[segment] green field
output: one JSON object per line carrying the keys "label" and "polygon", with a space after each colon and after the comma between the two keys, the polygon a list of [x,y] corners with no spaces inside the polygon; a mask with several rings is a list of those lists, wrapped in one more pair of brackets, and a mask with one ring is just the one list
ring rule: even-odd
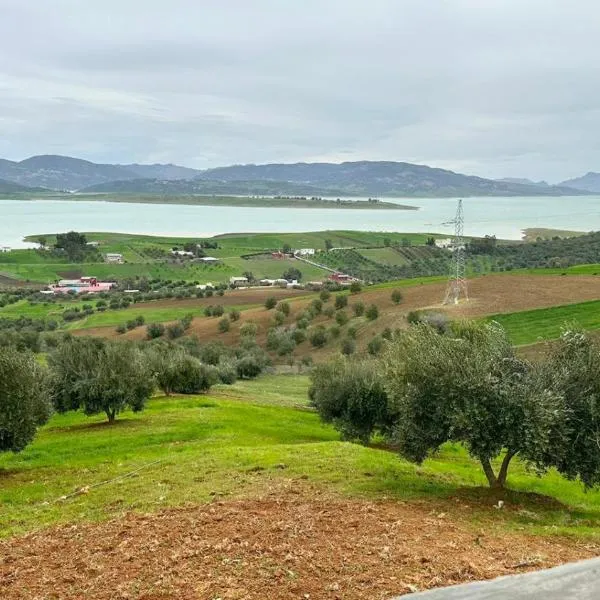
{"label": "green field", "polygon": [[[265,376],[255,381],[239,383],[231,387],[219,386],[205,396],[154,398],[143,413],[121,415],[114,426],[107,425],[102,417],[86,417],[78,413],[55,415],[26,450],[16,455],[6,453],[0,456],[0,501],[3,507],[0,516],[0,531],[2,535],[34,530],[49,524],[105,519],[133,510],[148,512],[185,503],[207,502],[216,497],[238,497],[259,492],[278,479],[300,478],[346,495],[372,498],[391,497],[404,500],[451,499],[459,493],[475,498],[489,498],[480,469],[459,446],[445,446],[440,453],[419,467],[401,460],[394,452],[340,442],[337,432],[319,422],[317,415],[306,409],[307,378],[303,376]],[[509,502],[526,510],[511,510],[495,514],[497,526],[547,534],[572,533],[595,536],[600,522],[600,492],[585,492],[579,483],[567,481],[552,472],[540,479],[516,463],[508,480],[513,491],[529,491],[554,497],[564,505],[535,499],[532,495],[508,493]],[[489,513],[489,500],[471,508],[470,516],[476,524],[479,510]],[[77,494],[77,490],[89,486],[89,493]]]}
{"label": "green field", "polygon": [[506,314],[496,315],[488,319],[496,321],[505,328],[513,344],[518,345],[532,344],[538,341],[558,338],[564,325],[574,323],[587,330],[600,329],[600,300],[573,304]]}

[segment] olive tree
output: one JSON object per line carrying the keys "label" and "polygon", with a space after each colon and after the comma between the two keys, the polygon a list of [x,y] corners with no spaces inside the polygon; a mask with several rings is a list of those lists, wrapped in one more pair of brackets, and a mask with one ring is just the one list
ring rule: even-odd
{"label": "olive tree", "polygon": [[155,382],[147,357],[135,344],[122,342],[104,342],[91,338],[75,338],[66,341],[49,356],[49,364],[51,368],[53,397],[55,408],[60,412],[82,408],[86,415],[106,413],[109,422],[114,422],[118,414],[127,407],[136,412],[142,410],[146,401],[154,391]]}
{"label": "olive tree", "polygon": [[355,361],[345,358],[339,358],[332,362],[317,365],[311,372],[311,385],[309,391],[309,398],[323,420],[334,425],[341,433],[342,437],[347,440],[356,440],[366,444],[375,431],[390,432],[394,421],[394,416],[390,410],[382,378],[373,361]]}
{"label": "olive tree", "polygon": [[9,348],[2,348],[0,352],[0,451],[9,451],[18,452],[24,449],[33,439],[38,427],[47,421],[51,412],[51,407],[46,370],[39,364],[31,354],[22,352]]}
{"label": "olive tree", "polygon": [[[552,447],[557,415],[561,406],[560,394],[549,387],[542,371],[517,358],[503,329],[496,324],[458,326],[452,335],[441,335],[429,325],[418,325],[398,335],[389,345],[381,361],[389,400],[397,410],[398,417],[394,429],[394,436],[404,457],[419,463],[446,442],[462,443],[471,455],[480,462],[490,487],[504,487],[510,463],[517,454],[524,461],[541,470],[548,466],[547,458]],[[503,457],[498,473],[493,470],[492,461]]]}

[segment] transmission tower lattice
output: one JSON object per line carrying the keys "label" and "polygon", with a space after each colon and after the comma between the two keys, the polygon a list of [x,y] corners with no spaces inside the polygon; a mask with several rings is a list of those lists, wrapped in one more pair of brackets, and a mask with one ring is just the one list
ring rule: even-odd
{"label": "transmission tower lattice", "polygon": [[444,304],[458,304],[461,296],[468,300],[467,282],[465,272],[465,245],[463,236],[464,228],[463,200],[459,199],[455,219],[448,224],[455,224],[455,231],[451,246],[452,256],[451,266]]}

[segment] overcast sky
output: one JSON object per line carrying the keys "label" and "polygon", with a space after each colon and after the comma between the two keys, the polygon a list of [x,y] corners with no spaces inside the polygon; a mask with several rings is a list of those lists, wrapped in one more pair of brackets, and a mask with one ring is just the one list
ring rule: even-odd
{"label": "overcast sky", "polygon": [[0,157],[18,160],[34,154],[66,154],[101,162],[170,162],[201,168],[237,163],[360,160],[397,160],[422,163],[488,177],[517,176],[556,181],[600,169],[600,2],[591,0],[0,0]]}

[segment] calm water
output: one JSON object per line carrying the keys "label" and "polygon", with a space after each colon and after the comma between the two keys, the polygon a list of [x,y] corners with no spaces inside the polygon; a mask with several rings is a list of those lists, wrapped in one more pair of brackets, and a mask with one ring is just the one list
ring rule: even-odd
{"label": "calm water", "polygon": [[[0,200],[0,245],[23,246],[22,240],[25,235],[73,230],[84,231],[104,231],[187,236],[194,237],[233,232],[285,232],[342,229],[389,231],[450,233],[453,227],[442,224],[453,218],[456,207],[456,199],[396,199],[397,202],[421,207],[418,211],[404,211],[271,208],[222,207],[94,202]],[[502,238],[520,239],[522,229],[530,227],[543,227],[586,231],[600,230],[600,196],[585,197],[535,198],[526,197],[508,198],[468,198],[464,200],[465,235],[495,235]]]}

